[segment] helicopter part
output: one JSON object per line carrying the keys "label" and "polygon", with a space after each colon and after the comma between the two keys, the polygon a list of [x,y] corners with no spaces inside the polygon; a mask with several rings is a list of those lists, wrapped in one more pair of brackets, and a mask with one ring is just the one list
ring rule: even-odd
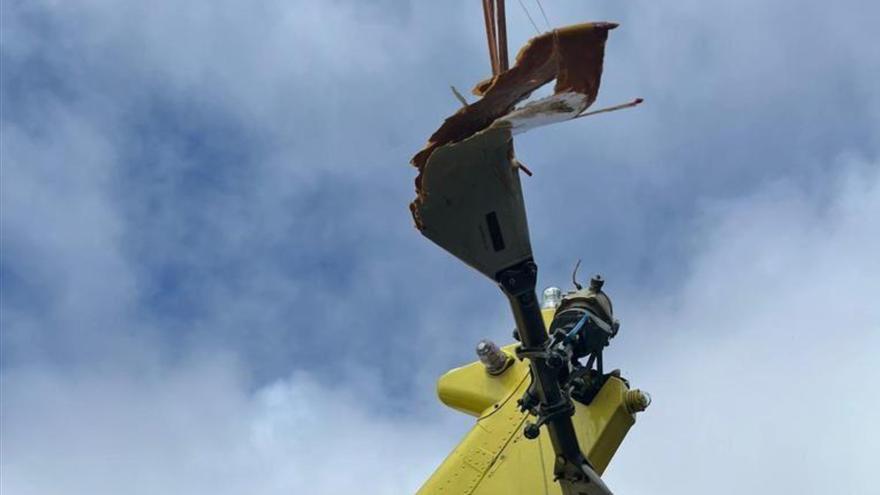
{"label": "helicopter part", "polygon": [[605,282],[601,275],[596,274],[591,280],[589,288],[577,290],[565,295],[560,303],[553,321],[550,326],[551,341],[554,346],[560,344],[570,348],[570,352],[574,360],[591,355],[598,366],[598,371],[602,375],[602,351],[613,337],[618,333],[620,324],[613,316],[613,307],[610,299],[602,289]]}
{"label": "helicopter part", "polygon": [[497,278],[501,288],[509,300],[522,344],[517,349],[517,356],[529,358],[532,380],[531,394],[537,401],[538,422],[526,427],[526,436],[535,436],[541,425],[545,425],[556,455],[554,474],[567,492],[575,493],[579,490],[588,494],[607,494],[611,493],[591,467],[581,452],[571,419],[574,409],[571,399],[558,382],[558,371],[553,367],[557,361],[545,350],[545,343],[549,340],[535,293],[537,266],[533,261],[527,260],[500,273]]}
{"label": "helicopter part", "polygon": [[[540,435],[534,440],[526,441],[525,426],[529,423],[530,407],[539,405],[537,400],[523,409],[523,401],[530,398],[528,391],[534,387],[528,360],[514,360],[506,371],[498,375],[490,375],[479,360],[445,373],[437,382],[438,395],[443,404],[476,418],[476,424],[448,456],[421,488],[419,495],[465,494],[470,495],[497,495],[509,493],[544,493],[555,495],[563,493],[559,484],[551,479],[555,456],[547,434]],[[601,474],[635,422],[638,412],[633,407],[636,402],[628,383],[616,369],[606,375],[603,384],[590,402],[579,402],[572,393],[575,415],[571,416],[580,447],[596,473]],[[546,328],[552,324],[556,310],[544,308],[541,312]],[[501,347],[502,352],[513,355],[517,343]]]}
{"label": "helicopter part", "polygon": [[[550,337],[540,346],[534,347],[520,346],[516,351],[518,357],[543,362],[551,371],[564,397],[556,403],[548,405],[541,402],[535,386],[529,387],[518,402],[521,410],[529,412],[536,417],[536,422],[525,425],[524,434],[528,438],[533,439],[538,436],[540,426],[550,423],[554,417],[571,413],[573,406],[571,399],[588,405],[608,379],[602,370],[602,350],[619,330],[619,322],[613,318],[611,300],[602,290],[605,281],[599,274],[592,278],[589,289],[580,289],[565,295],[560,302],[550,326]],[[632,399],[632,409],[639,408],[643,397],[634,395]],[[581,364],[580,358],[588,357],[586,365]]]}
{"label": "helicopter part", "polygon": [[644,412],[650,405],[652,400],[650,394],[647,393],[638,389],[634,389],[627,392],[625,400],[625,403],[628,410],[633,413]]}
{"label": "helicopter part", "polygon": [[[602,290],[605,281],[599,274],[592,278],[588,289],[575,290],[563,296],[550,323],[550,336],[540,348],[519,347],[516,354],[519,358],[542,359],[556,374],[556,378],[567,397],[583,404],[590,404],[609,376],[603,372],[603,350],[619,330],[619,321],[614,319],[611,299]],[[532,401],[533,391],[529,390],[520,401],[524,411],[528,410],[538,418],[535,424],[539,426],[547,422],[542,416],[556,412],[550,409],[537,407]],[[582,358],[587,358],[586,365],[581,362]]]}
{"label": "helicopter part", "polygon": [[[513,156],[510,144],[512,135],[534,127],[574,118],[594,102],[598,92],[608,31],[616,27],[615,23],[588,23],[554,30],[534,38],[520,51],[513,67],[478,84],[473,93],[483,98],[462,108],[448,118],[430,138],[427,145],[413,157],[412,163],[419,171],[416,181],[417,198],[410,206],[416,226],[428,237],[457,256],[456,252],[445,246],[451,239],[434,239],[433,218],[425,218],[426,210],[437,210],[433,203],[450,198],[433,198],[446,189],[429,178],[433,174],[447,175],[460,158],[470,158],[465,168],[478,175],[476,168],[483,168],[497,159],[493,156],[468,157],[462,156],[476,152],[481,154],[482,148],[503,148],[505,165],[510,167]],[[461,148],[450,154],[437,155],[444,148],[450,148],[469,140],[482,140],[481,134],[488,130],[505,130],[509,133],[492,136],[489,143]],[[555,79],[554,95],[517,108],[516,104],[529,96],[533,91]],[[457,219],[467,220],[466,229],[485,229],[483,217],[494,210],[481,210],[478,217]],[[518,183],[509,191],[500,191],[522,201]],[[497,271],[514,263],[510,263],[487,275],[493,278]],[[461,205],[447,205],[459,209]],[[500,182],[509,182],[503,176]],[[456,238],[455,243],[465,242]],[[524,209],[521,218],[525,221]],[[469,182],[482,185],[475,180]],[[490,249],[487,242],[484,249]]]}
{"label": "helicopter part", "polygon": [[513,363],[513,357],[498,348],[496,344],[490,340],[484,339],[479,342],[476,347],[476,353],[490,375],[497,375],[502,373]]}
{"label": "helicopter part", "polygon": [[[528,436],[538,436],[545,425],[555,458],[553,472],[565,495],[606,495],[610,493],[581,450],[571,418],[576,408],[569,391],[572,362],[604,341],[594,335],[594,329],[614,329],[614,322],[592,308],[600,296],[602,287],[569,301],[563,320],[548,334],[535,291],[537,271],[532,252],[519,172],[523,168],[513,154],[513,135],[538,126],[576,118],[594,102],[598,92],[608,31],[618,25],[604,22],[577,25],[559,29],[534,37],[520,52],[512,68],[503,70],[495,32],[504,24],[489,9],[486,18],[494,76],[476,85],[472,93],[482,98],[451,115],[429,139],[428,144],[412,158],[412,163],[419,171],[415,181],[417,197],[409,206],[417,229],[430,240],[497,283],[508,300],[516,323],[517,357],[528,359],[531,379],[520,405],[538,418],[522,432]],[[554,94],[517,108],[518,103],[555,78]],[[487,0],[483,6],[495,5],[494,0]],[[561,299],[559,309],[566,305],[566,298]],[[601,353],[596,357],[601,370]]]}
{"label": "helicopter part", "polygon": [[431,157],[420,184],[428,193],[417,209],[422,234],[481,273],[493,279],[503,269],[531,258],[531,248],[519,175],[509,159],[511,138],[510,131],[503,129],[490,129],[464,141],[437,149]]}
{"label": "helicopter part", "polygon": [[542,298],[541,309],[556,309],[561,302],[562,298],[562,291],[557,287],[552,287],[552,286],[545,289],[542,294]]}
{"label": "helicopter part", "polygon": [[[444,404],[477,418],[477,423],[419,491],[419,495],[440,495],[448,493],[479,495],[499,495],[505,493],[538,493],[559,494],[584,493],[568,488],[563,493],[561,485],[552,480],[555,454],[547,434],[541,436],[542,424],[529,428],[529,415],[537,415],[538,401],[529,360],[514,359],[503,373],[490,376],[481,360],[452,370],[440,377],[437,386],[438,395]],[[628,382],[620,376],[619,370],[613,370],[606,375],[589,401],[578,400],[575,391],[571,392],[573,408],[572,419],[580,448],[595,472],[601,474],[633,424],[644,400],[630,390]],[[556,308],[541,308],[544,325],[550,328],[556,314]],[[509,355],[514,354],[517,344],[511,344],[499,349]],[[539,435],[534,440],[524,441],[533,431]]]}
{"label": "helicopter part", "polygon": [[[444,404],[473,417],[477,422],[419,490],[419,495],[465,494],[472,495],[498,495],[510,493],[544,493],[555,495],[563,493],[558,483],[553,481],[554,450],[543,427],[536,440],[525,440],[524,427],[529,420],[528,414],[520,411],[518,400],[532,384],[528,361],[514,360],[513,364],[501,375],[489,375],[481,362],[476,361],[445,373],[438,381],[438,395]],[[622,378],[610,374],[606,382],[589,406],[575,402],[575,412],[571,418],[575,425],[580,447],[595,471],[601,475],[638,417],[625,405],[629,386]],[[548,326],[554,313],[549,311],[545,313],[545,321]],[[513,344],[502,347],[503,352],[513,353]]]}

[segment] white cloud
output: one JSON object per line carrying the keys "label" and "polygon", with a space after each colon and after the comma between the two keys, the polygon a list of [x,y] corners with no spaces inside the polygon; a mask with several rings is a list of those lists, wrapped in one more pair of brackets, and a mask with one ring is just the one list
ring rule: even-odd
{"label": "white cloud", "polygon": [[[87,119],[54,101],[43,102],[42,117],[52,123],[52,131],[44,134],[4,122],[0,128],[0,146],[3,150],[0,218],[3,236],[3,257],[7,268],[16,267],[5,276],[17,276],[19,289],[3,293],[2,312],[4,345],[30,349],[29,356],[14,356],[15,360],[30,361],[46,358],[54,350],[75,347],[88,350],[88,360],[100,354],[112,354],[114,345],[135,328],[127,312],[136,294],[136,281],[129,262],[121,252],[120,241],[126,227],[109,192],[114,179],[113,162],[118,158],[110,140]],[[51,336],[46,329],[57,330]]]}
{"label": "white cloud", "polygon": [[611,468],[609,483],[621,493],[833,493],[866,494],[874,492],[873,464],[880,449],[880,431],[873,420],[880,402],[875,390],[880,374],[874,362],[880,347],[880,260],[880,171],[877,164],[845,156],[834,165],[841,172],[828,187],[824,204],[788,184],[778,183],[754,195],[708,206],[704,229],[695,236],[695,257],[681,265],[690,272],[682,288],[632,311],[626,325],[634,334],[615,345],[638,346],[648,358],[620,363],[636,383],[654,393],[654,405],[641,417]]}

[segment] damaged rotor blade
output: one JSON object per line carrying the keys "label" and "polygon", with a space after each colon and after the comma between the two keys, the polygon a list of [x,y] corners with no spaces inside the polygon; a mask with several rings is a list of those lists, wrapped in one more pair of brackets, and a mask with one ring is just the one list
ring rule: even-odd
{"label": "damaged rotor blade", "polygon": [[[518,54],[513,67],[478,85],[474,91],[481,99],[464,107],[447,119],[431,137],[426,147],[413,157],[412,164],[420,170],[416,180],[417,197],[410,206],[415,223],[425,236],[493,280],[500,271],[532,257],[528,229],[517,163],[513,155],[512,135],[542,125],[575,118],[595,101],[599,89],[607,32],[618,25],[611,23],[588,23],[558,29],[533,38]],[[554,94],[517,109],[516,105],[537,89],[555,79]]]}
{"label": "damaged rotor blade", "polygon": [[499,271],[530,258],[532,254],[518,170],[511,163],[512,138],[509,129],[489,129],[461,142],[438,148],[429,159],[428,166],[430,173],[424,174],[422,184],[430,193],[418,207],[418,213],[423,225],[422,234],[469,265],[494,280]]}
{"label": "damaged rotor blade", "polygon": [[413,157],[412,162],[421,172],[435,148],[446,144],[461,141],[488,127],[497,119],[513,111],[516,104],[529,96],[533,91],[555,79],[554,95],[575,92],[583,96],[581,112],[595,100],[598,92],[602,70],[605,43],[608,31],[618,26],[614,23],[601,22],[575,25],[555,30],[531,39],[519,53],[512,68],[478,85],[474,91],[481,99],[463,108],[447,119],[443,124],[430,138],[426,147]]}

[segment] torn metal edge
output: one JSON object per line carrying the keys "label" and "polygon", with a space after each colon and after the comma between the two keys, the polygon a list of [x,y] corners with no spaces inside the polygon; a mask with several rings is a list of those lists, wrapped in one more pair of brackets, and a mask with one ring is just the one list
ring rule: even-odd
{"label": "torn metal edge", "polygon": [[[600,22],[575,25],[554,30],[531,39],[519,52],[513,67],[477,85],[474,91],[481,99],[464,107],[448,118],[430,138],[426,146],[412,158],[411,163],[420,171],[415,180],[417,198],[409,205],[417,228],[424,229],[418,211],[427,192],[422,189],[422,176],[433,152],[440,147],[465,140],[490,127],[507,127],[515,134],[543,125],[575,118],[595,101],[599,88],[608,31],[617,27],[617,23]],[[530,103],[518,109],[514,106],[529,96],[533,91],[555,79],[554,95]]]}

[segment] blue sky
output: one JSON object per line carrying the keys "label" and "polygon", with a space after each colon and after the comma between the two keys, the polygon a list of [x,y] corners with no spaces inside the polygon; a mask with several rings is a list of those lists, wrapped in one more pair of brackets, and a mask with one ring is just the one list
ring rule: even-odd
{"label": "blue sky", "polygon": [[[472,422],[435,401],[433,383],[442,372],[471,360],[478,339],[508,340],[512,323],[499,290],[422,238],[412,226],[407,205],[414,195],[409,158],[457,104],[448,85],[464,90],[485,77],[489,65],[477,2],[237,2],[3,1],[0,19],[0,174],[0,345],[1,491],[11,494],[268,493],[412,493]],[[871,493],[871,456],[880,451],[880,432],[871,418],[880,404],[873,390],[880,373],[871,361],[880,349],[880,97],[880,57],[874,45],[878,6],[868,0],[745,2],[545,2],[552,24],[592,20],[620,21],[610,36],[598,106],[645,97],[640,108],[539,129],[517,138],[518,157],[536,173],[523,184],[542,285],[565,285],[576,258],[584,259],[583,271],[604,273],[623,327],[606,360],[656,399],[628,437],[606,476],[616,493]],[[511,50],[535,33],[514,1],[509,3]]]}

